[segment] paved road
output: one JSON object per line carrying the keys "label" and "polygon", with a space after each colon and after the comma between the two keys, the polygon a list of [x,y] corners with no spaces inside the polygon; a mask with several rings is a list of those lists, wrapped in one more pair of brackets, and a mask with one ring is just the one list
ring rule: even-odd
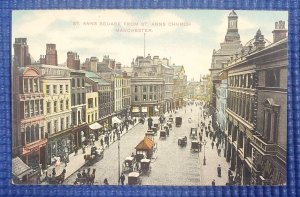
{"label": "paved road", "polygon": [[[210,185],[213,178],[216,180],[216,185],[225,185],[226,181],[225,175],[221,178],[217,177],[217,173],[216,169],[219,163],[226,174],[228,167],[224,157],[217,156],[217,151],[210,148],[211,141],[207,139],[206,151],[207,165],[203,167],[203,149],[201,153],[190,152],[191,140],[189,137],[190,128],[198,126],[198,116],[199,108],[195,106],[188,106],[186,109],[184,108],[175,115],[174,113],[172,117],[179,116],[183,117],[182,127],[176,127],[174,125],[169,137],[165,140],[160,140],[157,135],[154,140],[157,144],[158,150],[156,154],[157,158],[151,163],[152,169],[149,177],[147,176],[142,176],[142,185]],[[118,143],[116,142],[107,149],[105,151],[104,159],[90,167],[92,168],[96,168],[95,184],[99,185],[103,184],[104,177],[108,179],[109,184],[118,184]],[[122,137],[120,142],[121,150],[121,164],[126,157],[131,155],[132,152],[136,152],[134,148],[143,138],[147,129],[147,124],[138,124]],[[182,147],[178,146],[177,141],[180,136],[188,136],[188,142],[186,147]],[[76,178],[76,173],[75,173],[67,179],[63,184],[73,184]],[[188,118],[192,118],[192,123],[188,123]],[[154,118],[154,123],[158,120]],[[127,184],[127,176],[125,181]]]}

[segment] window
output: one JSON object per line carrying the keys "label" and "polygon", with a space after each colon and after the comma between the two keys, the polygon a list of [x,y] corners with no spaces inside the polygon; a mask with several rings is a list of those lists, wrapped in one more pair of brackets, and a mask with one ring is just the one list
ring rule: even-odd
{"label": "window", "polygon": [[28,79],[24,79],[24,92],[28,92]]}
{"label": "window", "polygon": [[48,100],[46,104],[47,109],[47,113],[51,113],[51,110],[50,112],[51,108],[50,103]]}
{"label": "window", "polygon": [[80,80],[81,79],[77,78],[77,87],[80,87]]}
{"label": "window", "polygon": [[44,127],[40,127],[40,138],[43,139],[45,138],[44,131]]}
{"label": "window", "polygon": [[38,92],[38,79],[33,79],[33,84],[34,92]]}
{"label": "window", "polygon": [[138,97],[139,96],[135,95],[135,101],[138,101]]}
{"label": "window", "polygon": [[150,87],[150,92],[154,91],[153,90],[153,87],[151,85]]}
{"label": "window", "polygon": [[80,104],[84,104],[85,102],[85,95],[86,94],[82,93],[82,103]]}
{"label": "window", "polygon": [[36,100],[34,104],[34,113],[35,115],[39,115],[39,100]]}
{"label": "window", "polygon": [[57,85],[53,85],[53,94],[57,94]]}
{"label": "window", "polygon": [[29,101],[25,101],[25,110],[24,115],[26,119],[27,116],[28,118],[30,113],[29,108]]}
{"label": "window", "polygon": [[155,94],[154,96],[154,100],[157,100],[157,96]]}
{"label": "window", "polygon": [[147,100],[147,95],[143,95],[143,101]]}
{"label": "window", "polygon": [[81,96],[79,92],[77,95],[77,105],[80,105],[81,103]]}
{"label": "window", "polygon": [[92,114],[92,119],[91,117],[93,123],[94,121],[94,114]]}
{"label": "window", "polygon": [[73,77],[72,82],[72,87],[75,87],[75,79]]}
{"label": "window", "polygon": [[147,87],[145,86],[143,86],[143,92],[146,92],[147,91]]}
{"label": "window", "polygon": [[92,108],[93,106],[93,98],[89,98],[88,101],[88,108]]}
{"label": "window", "polygon": [[61,118],[60,122],[61,126],[61,129],[60,127],[61,131],[64,130],[64,118]]}
{"label": "window", "polygon": [[69,108],[69,100],[66,100],[66,110],[70,109]]}
{"label": "window", "polygon": [[50,92],[50,85],[46,85],[46,94],[48,94],[49,96]]}
{"label": "window", "polygon": [[39,130],[39,126],[38,123],[35,127],[35,139],[38,140],[40,139]]}
{"label": "window", "polygon": [[51,130],[51,122],[48,122],[47,125],[47,131],[49,134],[52,133]]}
{"label": "window", "polygon": [[150,101],[154,98],[152,97],[154,96],[150,95],[149,96]]}
{"label": "window", "polygon": [[63,85],[60,85],[60,94],[63,94]]}
{"label": "window", "polygon": [[97,107],[97,98],[93,99],[95,100],[95,105],[93,106]]}
{"label": "window", "polygon": [[97,111],[95,114],[95,120],[97,120]]}
{"label": "window", "polygon": [[33,79],[29,79],[30,85],[30,92],[33,92]]}
{"label": "window", "polygon": [[30,143],[30,128],[28,125],[26,128],[26,144]]}
{"label": "window", "polygon": [[57,132],[58,130],[58,121],[56,120],[54,120],[54,132]]}
{"label": "window", "polygon": [[265,78],[266,87],[280,87],[280,69],[274,69],[270,70],[267,70],[266,73],[266,80]]}
{"label": "window", "polygon": [[55,113],[56,111],[57,113],[57,101],[54,101],[54,109],[53,107]]}
{"label": "window", "polygon": [[60,110],[63,111],[64,109],[63,110],[63,105],[64,101],[62,99],[60,102]]}
{"label": "window", "polygon": [[69,117],[66,117],[66,128],[69,128]]}
{"label": "window", "polygon": [[82,87],[86,86],[85,85],[85,82],[83,77],[82,79]]}
{"label": "window", "polygon": [[68,93],[69,93],[69,85],[66,85],[65,88],[65,92]]}
{"label": "window", "polygon": [[157,92],[157,86],[154,86],[154,92]]}
{"label": "window", "polygon": [[71,97],[72,101],[71,99],[71,105],[74,106],[75,104],[75,94],[72,94],[72,99]]}
{"label": "window", "polygon": [[40,113],[41,114],[43,114],[43,100],[39,100],[40,107],[39,105],[40,109],[39,107]]}
{"label": "window", "polygon": [[30,101],[30,115],[31,117],[34,116],[34,101]]}
{"label": "window", "polygon": [[138,86],[135,86],[135,92],[138,92]]}

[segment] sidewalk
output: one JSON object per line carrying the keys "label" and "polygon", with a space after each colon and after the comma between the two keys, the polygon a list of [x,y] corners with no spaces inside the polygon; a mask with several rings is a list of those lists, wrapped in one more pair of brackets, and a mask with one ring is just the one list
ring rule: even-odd
{"label": "sidewalk", "polygon": [[[69,155],[69,164],[68,162],[66,167],[64,162],[59,163],[61,164],[57,166],[54,165],[47,168],[49,169],[45,170],[40,179],[40,180],[44,180],[46,175],[45,171],[46,172],[47,170],[48,176],[52,174],[53,167],[54,169],[55,167],[56,175],[56,176],[60,175],[65,168],[66,170],[65,179],[66,179],[74,173],[83,166],[84,166],[85,163],[84,156],[86,154],[89,154],[91,150],[91,145],[88,145],[85,149],[85,153],[84,155],[81,148],[78,152],[76,156],[74,152]],[[127,133],[131,131],[130,130],[138,124],[139,124],[137,120],[136,124],[132,125],[129,125],[128,131],[126,131],[126,129],[122,132],[121,137]],[[106,149],[110,147],[102,147],[100,144],[100,138],[99,140],[95,142],[94,146],[95,146],[98,148],[102,148]],[[110,145],[116,141],[117,141],[115,138],[115,141],[112,140],[109,145]],[[42,182],[41,184],[47,184],[46,182]]]}
{"label": "sidewalk", "polygon": [[[211,186],[214,178],[216,186],[220,185],[225,186],[228,181],[228,175],[227,175],[229,167],[229,163],[226,162],[226,158],[224,156],[224,151],[225,145],[221,146],[221,153],[219,157],[218,155],[216,146],[216,142],[214,143],[214,147],[211,146],[212,140],[204,135],[205,136],[203,136],[207,143],[206,144],[205,149],[206,165],[203,165],[204,152],[203,150],[204,146],[202,146],[202,151],[201,151],[199,156],[200,162],[200,169],[201,185],[204,185]],[[221,169],[221,177],[218,177],[217,170],[217,168],[220,163]],[[207,126],[208,124],[211,119],[211,115],[210,117],[206,119],[205,123],[206,123]],[[201,117],[202,121],[205,121],[202,119]]]}

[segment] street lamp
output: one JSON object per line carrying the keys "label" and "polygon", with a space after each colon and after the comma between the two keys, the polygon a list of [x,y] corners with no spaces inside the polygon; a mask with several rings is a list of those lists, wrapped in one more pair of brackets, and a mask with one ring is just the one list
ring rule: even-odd
{"label": "street lamp", "polygon": [[118,147],[118,183],[120,186],[120,132],[117,133]]}
{"label": "street lamp", "polygon": [[205,139],[204,140],[203,142],[202,142],[204,146],[204,152],[203,165],[206,165],[206,160],[205,153],[205,149],[206,143],[207,143]]}

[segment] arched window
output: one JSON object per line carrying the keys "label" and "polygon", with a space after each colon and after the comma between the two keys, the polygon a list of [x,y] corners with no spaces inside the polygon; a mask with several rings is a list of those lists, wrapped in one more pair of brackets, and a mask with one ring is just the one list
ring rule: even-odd
{"label": "arched window", "polygon": [[73,77],[72,82],[72,87],[75,87],[75,79]]}

